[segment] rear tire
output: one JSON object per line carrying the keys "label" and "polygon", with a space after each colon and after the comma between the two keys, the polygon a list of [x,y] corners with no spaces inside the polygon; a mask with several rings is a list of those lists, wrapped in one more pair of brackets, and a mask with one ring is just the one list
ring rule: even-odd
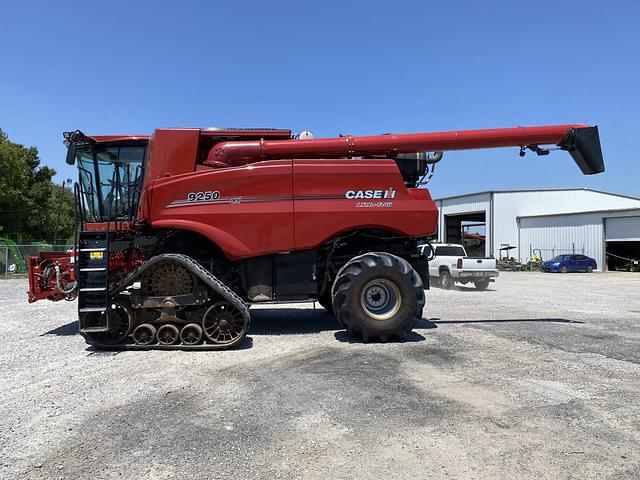
{"label": "rear tire", "polygon": [[425,301],[425,297],[421,278],[406,260],[385,252],[373,252],[352,258],[338,273],[332,289],[333,305],[336,316],[349,333],[361,339],[365,342],[376,341],[384,342],[395,339],[404,339],[421,319]]}
{"label": "rear tire", "polygon": [[593,267],[589,265],[589,266],[586,267],[586,273],[592,273],[593,269]]}
{"label": "rear tire", "polygon": [[474,284],[476,289],[482,291],[487,289],[489,285],[489,278],[484,278],[480,279],[474,280]]}
{"label": "rear tire", "polygon": [[445,270],[443,270],[440,274],[440,284],[443,289],[451,289],[453,286],[454,282],[449,272]]}

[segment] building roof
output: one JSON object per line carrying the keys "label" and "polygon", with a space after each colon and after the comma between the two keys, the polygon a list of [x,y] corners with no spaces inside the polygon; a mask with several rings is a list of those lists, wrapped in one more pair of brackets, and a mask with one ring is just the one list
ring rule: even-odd
{"label": "building roof", "polygon": [[503,193],[537,192],[541,192],[574,191],[588,191],[596,193],[608,195],[640,201],[640,198],[622,194],[598,190],[585,187],[578,188],[545,188],[535,189],[491,190],[469,193],[437,198],[433,200],[438,201],[460,198],[486,194]]}

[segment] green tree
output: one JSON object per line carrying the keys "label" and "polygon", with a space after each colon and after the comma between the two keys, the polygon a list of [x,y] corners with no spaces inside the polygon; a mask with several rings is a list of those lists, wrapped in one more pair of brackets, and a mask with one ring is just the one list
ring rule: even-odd
{"label": "green tree", "polygon": [[[0,235],[16,234],[20,242],[46,240],[50,241],[55,237],[60,240],[66,240],[72,235],[73,225],[72,213],[73,207],[73,196],[69,190],[64,191],[62,186],[54,184],[52,179],[56,171],[46,166],[41,166],[37,148],[25,146],[11,142],[6,134],[0,128]],[[56,233],[55,229],[59,217],[59,225]]]}

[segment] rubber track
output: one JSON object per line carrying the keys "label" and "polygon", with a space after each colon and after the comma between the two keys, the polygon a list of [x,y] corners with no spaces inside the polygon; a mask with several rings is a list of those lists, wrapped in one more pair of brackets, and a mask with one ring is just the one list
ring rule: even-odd
{"label": "rubber track", "polygon": [[[216,277],[191,258],[182,254],[160,254],[150,259],[137,269],[129,274],[118,286],[109,292],[109,298],[113,297],[124,290],[140,278],[145,271],[162,261],[170,260],[179,264],[186,268],[225,300],[238,309],[242,314],[246,322],[246,332],[248,332],[250,321],[249,307],[243,300]],[[240,344],[234,344],[230,346],[203,343],[198,345],[154,345],[120,344],[110,345],[94,343],[89,343],[101,349],[120,350],[150,350],[154,349],[169,350],[223,350],[235,347]]]}

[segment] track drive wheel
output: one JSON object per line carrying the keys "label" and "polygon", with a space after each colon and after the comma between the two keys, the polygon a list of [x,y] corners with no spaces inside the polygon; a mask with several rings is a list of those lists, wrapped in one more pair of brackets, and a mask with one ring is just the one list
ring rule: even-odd
{"label": "track drive wheel", "polygon": [[203,332],[207,340],[216,345],[227,347],[233,346],[241,342],[245,337],[248,327],[248,318],[243,315],[243,313],[230,303],[226,301],[219,301],[207,309],[202,320],[202,326]]}
{"label": "track drive wheel", "polygon": [[386,252],[373,252],[352,258],[338,273],[332,289],[333,304],[338,320],[350,333],[366,342],[376,340],[383,342],[394,339],[404,339],[421,318],[425,300],[423,285],[420,277],[406,260]]}
{"label": "track drive wheel", "polygon": [[[91,344],[102,345],[116,345],[124,341],[130,332],[132,323],[131,315],[127,307],[121,303],[117,302],[111,302],[109,308],[109,330],[105,332],[84,332],[83,334],[87,342]],[[104,316],[106,313],[92,313],[91,315],[95,315]],[[104,321],[101,320],[95,323],[101,323]]]}

